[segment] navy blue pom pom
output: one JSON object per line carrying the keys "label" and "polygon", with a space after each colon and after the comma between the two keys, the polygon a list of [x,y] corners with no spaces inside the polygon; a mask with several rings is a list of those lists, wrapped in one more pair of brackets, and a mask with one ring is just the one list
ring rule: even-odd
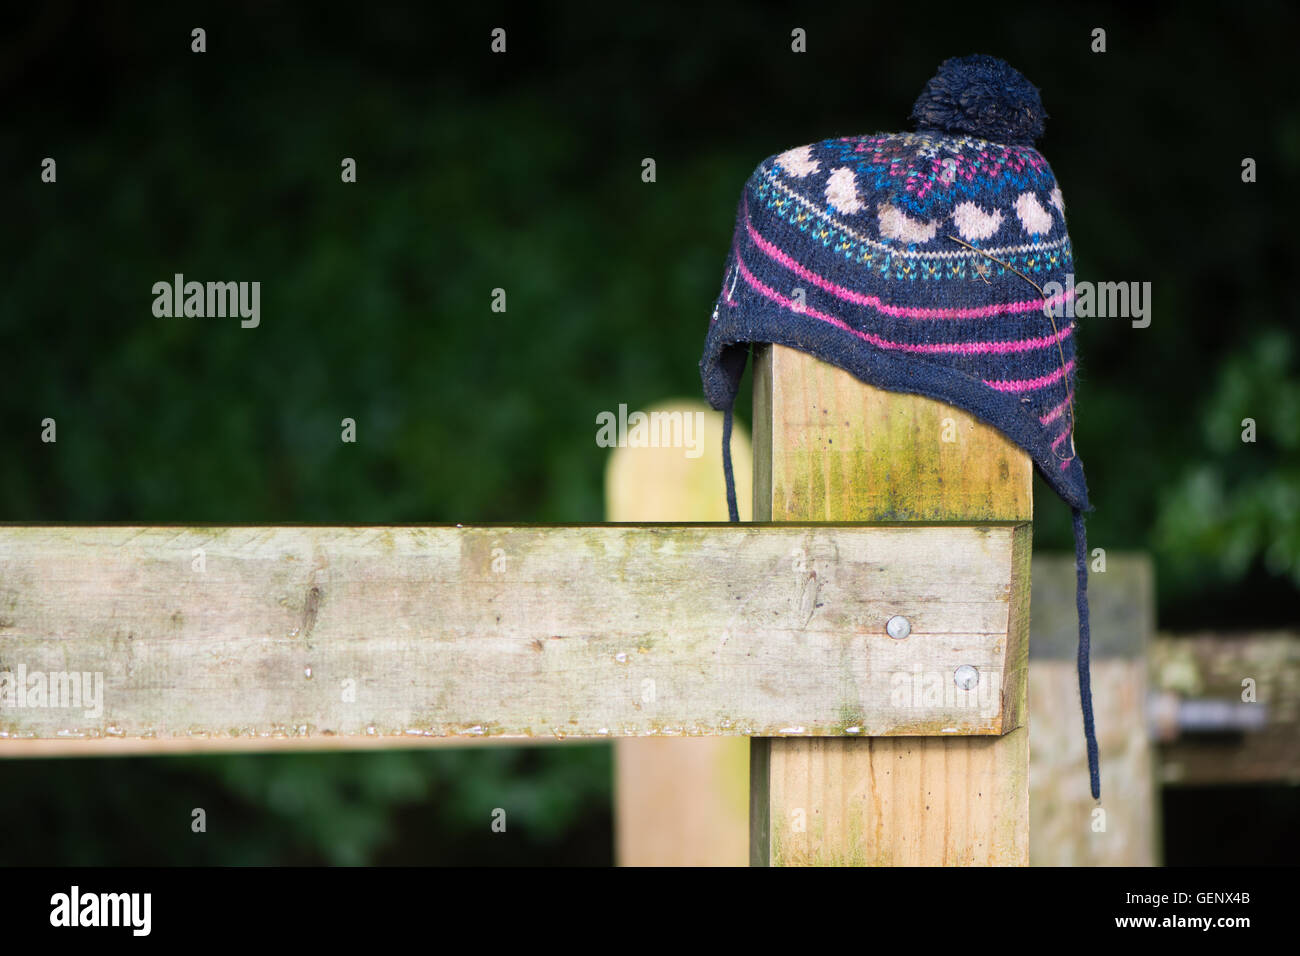
{"label": "navy blue pom pom", "polygon": [[1006,62],[986,54],[946,59],[915,102],[911,117],[917,131],[933,131],[951,134],[964,134],[1005,144],[1031,146],[1043,132],[1047,115],[1043,108],[1038,89]]}

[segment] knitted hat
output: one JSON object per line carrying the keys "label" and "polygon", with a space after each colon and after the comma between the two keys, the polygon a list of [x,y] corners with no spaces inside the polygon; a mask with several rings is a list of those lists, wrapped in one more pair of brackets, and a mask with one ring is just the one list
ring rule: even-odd
{"label": "knitted hat", "polygon": [[[1086,546],[1082,512],[1090,509],[1084,472],[1073,442],[1075,361],[1074,320],[1063,315],[1074,288],[1065,278],[1073,266],[1062,197],[1048,162],[1033,146],[1047,119],[1037,89],[1007,63],[987,55],[947,59],[922,92],[911,112],[917,132],[834,138],[789,150],[762,161],[744,187],[730,254],[700,365],[705,394],[713,407],[725,411],[725,432],[751,343],[775,343],[805,351],[881,389],[920,394],[957,406],[1000,430],[1029,454],[1045,480],[1073,510],[1080,630],[1078,666],[1092,793],[1100,796],[1089,681]],[[725,462],[731,519],[737,519],[729,457]]]}

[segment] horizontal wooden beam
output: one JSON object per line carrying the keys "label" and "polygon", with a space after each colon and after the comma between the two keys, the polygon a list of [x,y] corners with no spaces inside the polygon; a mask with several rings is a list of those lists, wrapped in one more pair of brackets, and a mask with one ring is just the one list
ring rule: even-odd
{"label": "horizontal wooden beam", "polygon": [[[185,737],[110,737],[0,738],[0,759],[145,757],[211,755],[236,753],[243,754],[292,753],[339,751],[446,749],[493,747],[575,747],[599,745],[599,740],[585,737],[566,738],[534,737],[448,736],[444,737],[331,735],[311,736]],[[638,738],[652,743],[660,738]],[[712,738],[682,738],[688,741]]]}
{"label": "horizontal wooden beam", "polygon": [[[1028,538],[1025,523],[970,525],[706,525],[555,527],[142,527],[0,526],[0,752],[21,752],[22,741],[213,740],[346,737],[404,742],[452,736],[533,738],[582,736],[999,734],[1006,731],[1001,695],[1015,554]],[[954,692],[952,672],[965,663],[981,675],[975,691]],[[895,614],[908,618],[911,635],[896,641],[884,628]]]}

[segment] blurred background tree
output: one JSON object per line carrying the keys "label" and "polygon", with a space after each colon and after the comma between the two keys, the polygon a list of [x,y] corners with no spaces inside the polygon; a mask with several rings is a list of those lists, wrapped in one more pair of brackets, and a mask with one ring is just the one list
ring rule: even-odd
{"label": "blurred background tree", "polygon": [[[1152,282],[1153,322],[1144,330],[1117,319],[1082,320],[1078,439],[1097,509],[1088,526],[1092,545],[1156,554],[1162,627],[1293,625],[1300,588],[1300,525],[1293,226],[1300,132],[1291,6],[1183,4],[1166,12],[1118,4],[1074,7],[838,4],[797,11],[749,5],[328,7],[239,2],[145,12],[53,1],[11,13],[0,50],[4,232],[0,340],[7,361],[0,399],[0,493],[6,521],[341,522],[601,521],[604,451],[593,444],[598,411],[699,392],[697,362],[745,177],[764,156],[829,135],[905,129],[912,100],[943,58],[977,51],[1003,56],[1039,85],[1052,118],[1041,146],[1064,188],[1080,279]],[[593,746],[0,763],[0,863],[609,862],[609,747]],[[242,331],[235,320],[154,318],[150,286],[180,271],[192,279],[262,281],[262,326]],[[1069,548],[1068,510],[1044,492],[1035,530],[1038,547]],[[206,806],[214,839],[190,839],[189,812]],[[490,811],[510,809],[510,838],[493,838]],[[489,31],[507,28],[508,54],[489,53]],[[58,420],[58,445],[39,443],[42,418]],[[58,160],[57,186],[38,181],[43,157]],[[1259,161],[1259,183],[1240,182],[1242,157]],[[338,442],[341,418],[357,420],[357,444]],[[790,53],[790,29],[807,30],[808,53]],[[357,159],[358,183],[340,183],[342,158]],[[1091,30],[1107,29],[1108,53],[1090,53]],[[207,53],[189,52],[193,27],[207,29]],[[1257,419],[1258,442],[1239,441],[1243,417]],[[492,289],[507,290],[508,311],[490,312]],[[642,158],[657,160],[657,182],[640,181]]]}
{"label": "blurred background tree", "polygon": [[1235,587],[1255,574],[1272,579],[1278,588],[1300,586],[1300,381],[1295,364],[1293,337],[1280,328],[1267,328],[1258,332],[1244,347],[1223,357],[1208,393],[1196,411],[1203,428],[1201,455],[1186,463],[1161,503],[1155,541],[1168,563],[1161,569],[1188,582],[1188,587],[1213,586],[1218,582]]}

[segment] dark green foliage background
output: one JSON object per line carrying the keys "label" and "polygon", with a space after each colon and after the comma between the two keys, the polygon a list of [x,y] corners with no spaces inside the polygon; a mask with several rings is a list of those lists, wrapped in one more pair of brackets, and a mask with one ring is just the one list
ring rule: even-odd
{"label": "dark green foliage background", "polygon": [[[350,522],[601,521],[603,452],[592,442],[597,411],[699,392],[697,361],[744,179],[762,157],[824,136],[905,128],[912,100],[942,58],[977,51],[1004,56],[1040,86],[1051,118],[1040,146],[1062,182],[1081,279],[1152,282],[1153,324],[1141,331],[1118,319],[1081,320],[1078,440],[1097,508],[1088,525],[1092,545],[1156,555],[1162,628],[1294,626],[1300,578],[1300,408],[1294,283],[1300,130],[1293,48],[1297,19],[1287,4],[1184,4],[1165,12],[1115,7],[847,5],[810,10],[746,5],[308,7],[248,2],[150,10],[48,2],[8,15],[0,58],[3,283],[0,287],[0,518],[22,522]],[[605,862],[611,857],[609,747],[0,763],[0,863]],[[236,320],[153,318],[151,285],[179,271],[196,280],[261,280],[262,327],[243,331]],[[1035,528],[1039,547],[1068,548],[1068,510],[1040,483]],[[190,835],[189,811],[208,808],[210,835]],[[488,53],[492,27],[508,28],[508,55]],[[58,159],[58,185],[38,182],[42,157]],[[509,810],[508,835],[489,833],[492,807]],[[789,53],[791,27],[808,29],[809,53]],[[359,183],[339,183],[341,157],[357,158]],[[1241,157],[1258,159],[1259,183],[1240,183]],[[208,30],[208,53],[189,53],[192,27]],[[1089,52],[1092,27],[1108,29],[1108,53]],[[42,418],[58,420],[58,444],[39,442]],[[357,420],[358,443],[339,442],[341,418]],[[1240,420],[1257,419],[1258,443],[1240,442]],[[494,287],[507,289],[508,312],[488,310]],[[658,182],[640,182],[644,156],[656,158]]]}

